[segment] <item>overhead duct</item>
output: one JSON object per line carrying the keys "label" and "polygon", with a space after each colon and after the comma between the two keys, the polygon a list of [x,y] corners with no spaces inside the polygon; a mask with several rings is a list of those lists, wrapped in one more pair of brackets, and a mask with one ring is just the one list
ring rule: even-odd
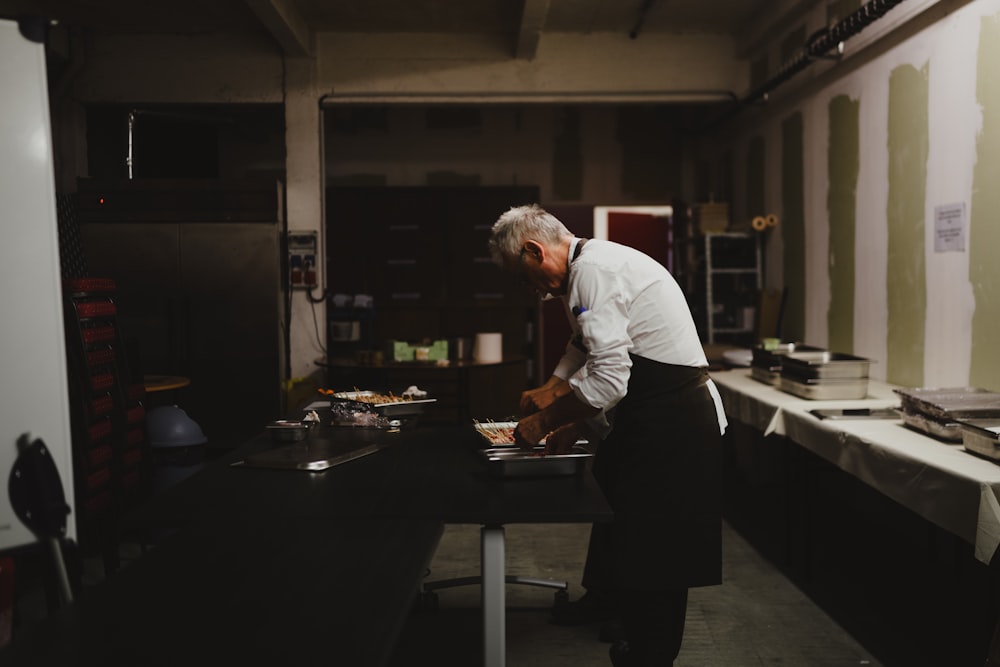
{"label": "overhead duct", "polygon": [[644,0],[642,5],[640,8],[636,23],[629,33],[629,38],[633,40],[637,38],[645,22],[646,16],[656,0]]}
{"label": "overhead duct", "polygon": [[783,66],[779,72],[740,98],[735,107],[714,122],[713,125],[734,115],[747,106],[767,99],[769,93],[796,75],[817,60],[834,58],[838,58],[843,54],[844,42],[855,36],[905,0],[870,0],[858,9],[831,27],[818,31],[808,38],[803,48],[797,56]]}

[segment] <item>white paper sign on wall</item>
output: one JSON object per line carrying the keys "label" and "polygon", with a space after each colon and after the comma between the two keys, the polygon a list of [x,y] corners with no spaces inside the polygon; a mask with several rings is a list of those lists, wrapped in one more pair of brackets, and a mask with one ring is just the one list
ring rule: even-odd
{"label": "white paper sign on wall", "polygon": [[965,251],[966,221],[965,202],[954,204],[940,205],[935,207],[934,222],[934,252]]}

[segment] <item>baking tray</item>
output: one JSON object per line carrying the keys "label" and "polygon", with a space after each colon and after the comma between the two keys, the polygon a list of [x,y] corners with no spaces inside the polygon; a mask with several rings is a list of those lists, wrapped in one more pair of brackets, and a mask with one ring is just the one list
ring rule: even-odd
{"label": "baking tray", "polygon": [[301,444],[294,444],[273,449],[251,455],[233,464],[237,466],[318,472],[380,451],[386,445],[372,444],[347,452],[329,450],[325,447],[311,447]]}
{"label": "baking tray", "polygon": [[783,391],[811,400],[834,400],[861,399],[866,398],[868,387],[868,378],[824,380],[816,379],[797,379],[787,376],[783,372],[780,379],[779,388]]}
{"label": "baking tray", "polygon": [[507,477],[563,476],[580,474],[584,469],[587,461],[593,455],[583,447],[576,445],[567,454],[540,455],[545,447],[537,447],[530,451],[517,448],[503,447],[480,450],[482,456],[491,472],[496,476]]}
{"label": "baking tray", "polygon": [[815,352],[796,352],[785,355],[781,361],[781,375],[789,375],[799,379],[851,379],[868,378],[871,359],[840,353],[825,351]]}
{"label": "baking tray", "polygon": [[963,420],[961,423],[963,435],[963,445],[966,450],[986,457],[995,461],[1000,461],[1000,419],[992,418],[990,419],[975,419]]}
{"label": "baking tray", "polygon": [[437,402],[435,398],[411,399],[401,399],[395,402],[381,403],[372,403],[364,399],[381,394],[381,392],[370,391],[337,392],[333,394],[331,398],[362,404],[387,417],[393,417],[412,416],[422,414],[426,405]]}
{"label": "baking tray", "polygon": [[922,433],[950,442],[961,442],[963,438],[961,426],[957,421],[940,421],[920,413],[901,410],[901,415],[904,425]]}
{"label": "baking tray", "polygon": [[1000,393],[974,387],[954,387],[952,388],[898,388],[893,390],[901,397],[904,410],[913,413],[920,413],[941,421],[955,421],[962,418],[1000,418]]}

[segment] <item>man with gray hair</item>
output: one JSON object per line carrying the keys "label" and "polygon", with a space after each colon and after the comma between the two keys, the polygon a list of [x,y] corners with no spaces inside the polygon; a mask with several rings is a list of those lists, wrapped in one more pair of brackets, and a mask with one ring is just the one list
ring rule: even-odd
{"label": "man with gray hair", "polygon": [[561,222],[536,204],[511,208],[492,227],[489,249],[495,263],[517,276],[543,298],[562,298],[573,334],[551,378],[520,396],[521,417],[514,434],[518,445],[531,448],[546,439],[545,453],[566,452],[581,436],[600,440],[592,471],[615,513],[613,523],[593,525],[583,580],[587,593],[580,599],[554,611],[554,623],[581,623],[618,616],[625,638],[612,644],[610,655],[614,666],[671,665],[681,647],[689,587],[721,584],[721,437],[727,425],[718,392],[707,374],[707,361],[683,292],[665,267],[640,251],[611,241],[576,238]]}

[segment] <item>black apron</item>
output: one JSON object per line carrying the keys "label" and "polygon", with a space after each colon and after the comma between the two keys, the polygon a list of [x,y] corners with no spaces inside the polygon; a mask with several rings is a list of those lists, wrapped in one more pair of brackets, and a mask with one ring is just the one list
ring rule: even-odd
{"label": "black apron", "polygon": [[599,446],[593,465],[593,474],[616,514],[612,524],[594,524],[582,585],[589,589],[680,589],[721,583],[721,525],[722,499],[721,438],[714,402],[707,385],[708,375],[705,369],[664,364],[631,354],[633,364],[627,394],[613,411],[611,433]]}

